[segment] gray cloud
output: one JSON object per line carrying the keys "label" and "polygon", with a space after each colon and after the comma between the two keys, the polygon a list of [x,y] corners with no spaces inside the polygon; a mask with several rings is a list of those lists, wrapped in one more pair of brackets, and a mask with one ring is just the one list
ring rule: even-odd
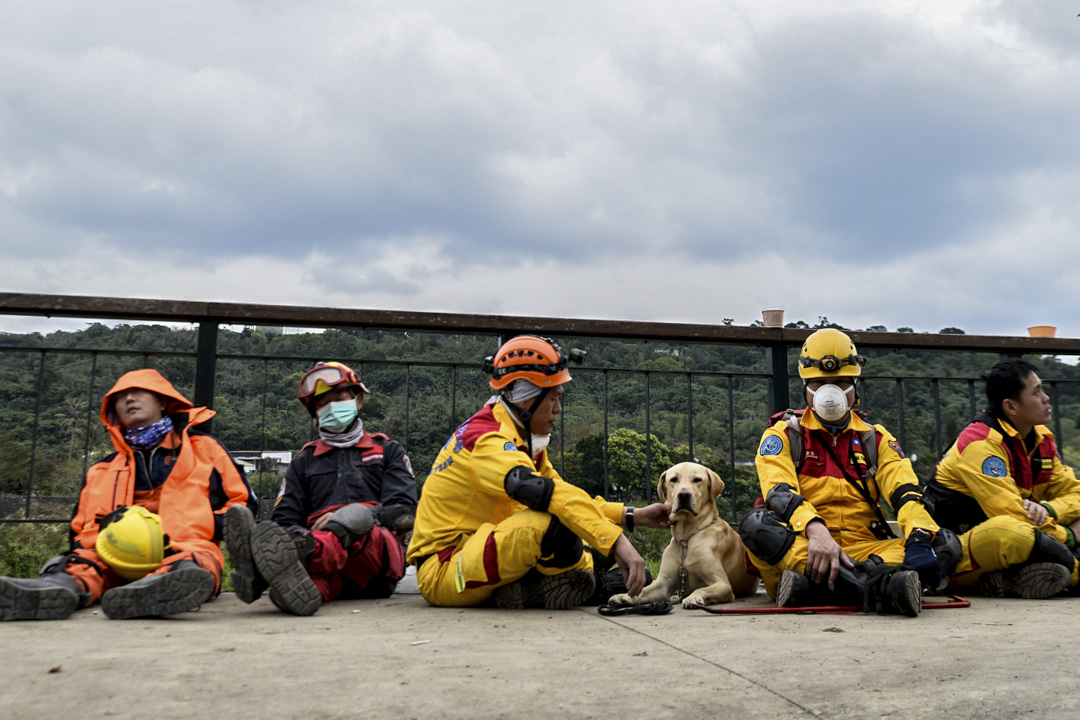
{"label": "gray cloud", "polygon": [[[674,3],[430,4],[403,9],[398,3],[196,3],[181,7],[109,2],[56,9],[12,7],[0,37],[0,283],[17,290],[186,297],[460,311],[750,322],[766,304],[787,304],[791,319],[830,318],[852,326],[1010,328],[1045,305],[1074,303],[1076,291],[1051,266],[1016,263],[1017,239],[1065,267],[1080,221],[1076,214],[1074,48],[1055,10],[1021,3],[942,2],[920,9],[905,3]],[[170,280],[110,282],[117,257],[125,269],[170,264]],[[540,280],[542,308],[529,296],[499,297],[500,283]],[[815,277],[841,276],[844,290],[823,291]],[[698,302],[680,301],[669,287],[695,287]],[[988,308],[987,283],[1007,289]]]}

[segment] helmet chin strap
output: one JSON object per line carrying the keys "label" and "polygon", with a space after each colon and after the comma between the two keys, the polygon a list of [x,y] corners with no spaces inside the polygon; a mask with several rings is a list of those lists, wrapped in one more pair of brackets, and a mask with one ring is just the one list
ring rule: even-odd
{"label": "helmet chin strap", "polygon": [[549,392],[551,388],[543,388],[528,409],[524,410],[508,400],[504,403],[520,420],[522,424],[522,432],[528,448],[530,457],[533,458],[532,434],[530,424],[531,419],[538,408]]}

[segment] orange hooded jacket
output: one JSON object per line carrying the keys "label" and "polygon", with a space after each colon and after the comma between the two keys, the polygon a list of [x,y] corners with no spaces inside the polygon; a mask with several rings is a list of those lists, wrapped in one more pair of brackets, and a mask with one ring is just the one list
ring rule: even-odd
{"label": "orange hooded jacket", "polygon": [[121,506],[138,504],[135,490],[137,466],[134,450],[124,441],[123,428],[113,410],[113,402],[117,393],[134,388],[151,391],[166,399],[166,415],[172,418],[175,429],[162,443],[180,447],[168,477],[155,494],[164,532],[170,537],[172,550],[177,553],[208,552],[218,564],[219,571],[225,564],[219,545],[224,512],[232,505],[245,504],[257,510],[257,501],[249,483],[216,438],[191,428],[214,417],[214,411],[204,407],[195,407],[156,370],[144,369],[125,373],[107,393],[102,403],[101,416],[117,452],[89,468],[71,523],[72,548],[93,550],[102,516]]}

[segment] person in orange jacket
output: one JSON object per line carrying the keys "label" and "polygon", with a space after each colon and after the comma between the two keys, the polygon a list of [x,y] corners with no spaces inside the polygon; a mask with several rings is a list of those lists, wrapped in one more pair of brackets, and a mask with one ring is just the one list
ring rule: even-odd
{"label": "person in orange jacket", "polygon": [[[65,619],[76,609],[100,601],[106,616],[116,619],[159,616],[194,610],[219,592],[224,559],[220,547],[225,512],[234,505],[257,507],[257,500],[244,475],[217,440],[196,428],[214,416],[214,410],[195,406],[155,369],[145,369],[124,373],[104,397],[100,416],[117,451],[89,468],[70,524],[71,550],[47,562],[37,579],[0,578],[0,620]],[[156,543],[157,555],[147,549]]]}

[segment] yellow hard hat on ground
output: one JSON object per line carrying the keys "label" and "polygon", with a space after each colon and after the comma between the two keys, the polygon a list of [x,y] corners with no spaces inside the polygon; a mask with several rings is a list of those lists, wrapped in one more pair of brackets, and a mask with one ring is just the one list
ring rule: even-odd
{"label": "yellow hard hat on ground", "polygon": [[845,333],[834,328],[824,328],[813,333],[806,339],[802,347],[799,360],[799,374],[802,379],[838,377],[844,376],[857,377],[861,375],[861,367],[867,360],[858,354],[855,345]]}
{"label": "yellow hard hat on ground", "polygon": [[99,557],[121,577],[127,580],[137,580],[155,570],[162,562],[167,545],[160,517],[141,506],[120,507],[102,518],[102,527],[95,543],[95,549]]}

